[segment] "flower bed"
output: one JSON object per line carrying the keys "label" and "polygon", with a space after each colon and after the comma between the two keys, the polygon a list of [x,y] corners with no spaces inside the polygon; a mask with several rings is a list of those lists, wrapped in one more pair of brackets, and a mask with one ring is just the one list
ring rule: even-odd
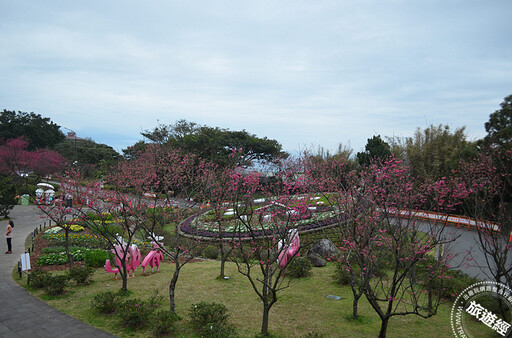
{"label": "flower bed", "polygon": [[[104,238],[92,234],[84,233],[78,234],[68,234],[69,245],[74,246],[78,246],[92,248],[104,248],[108,247],[108,241]],[[49,241],[50,246],[58,246],[63,244],[65,240],[65,234],[58,233],[56,234],[44,234],[43,238]]]}
{"label": "flower bed", "polygon": [[[59,265],[68,264],[68,258],[65,252],[61,252],[59,253],[54,253],[44,254],[39,257],[36,262],[36,266],[49,265],[55,265],[55,264]],[[74,261],[83,261],[85,257],[86,252],[92,249],[84,248],[80,248],[82,249],[70,250],[70,252]]]}
{"label": "flower bed", "polygon": [[[220,234],[217,226],[211,222],[206,222],[202,217],[207,213],[199,213],[188,218],[180,224],[180,228],[181,232],[187,235],[195,237],[218,238]],[[333,224],[340,221],[336,216],[336,212],[331,210],[329,211],[315,212],[308,218],[289,222],[285,229],[296,228],[299,232],[314,231]],[[258,223],[253,226],[253,231],[251,234],[247,231],[239,231],[235,232],[237,228],[244,226],[239,220],[230,220],[227,226],[223,227],[222,237],[226,239],[237,237],[247,238],[252,236],[259,237],[269,236],[276,231],[279,231],[280,227],[271,222],[267,223],[268,227],[264,228],[266,223]]]}

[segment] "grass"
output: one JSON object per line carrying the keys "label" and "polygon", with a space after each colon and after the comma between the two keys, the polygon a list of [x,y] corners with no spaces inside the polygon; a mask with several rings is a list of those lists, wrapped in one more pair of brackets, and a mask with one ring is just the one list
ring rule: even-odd
{"label": "grass", "polygon": [[[295,337],[314,332],[330,337],[360,337],[377,336],[380,328],[380,320],[363,297],[360,301],[359,312],[362,317],[358,320],[351,319],[352,297],[350,289],[333,284],[332,277],[335,267],[333,263],[326,267],[313,269],[310,277],[291,280],[290,287],[277,294],[279,299],[270,312],[270,332],[278,337]],[[234,263],[227,263],[225,272],[231,279],[218,281],[219,261],[204,261],[187,264],[181,272],[176,291],[176,312],[184,319],[178,323],[177,336],[194,337],[192,329],[188,323],[188,312],[191,306],[202,301],[223,303],[229,310],[230,322],[234,324],[241,337],[253,337],[260,331],[262,305],[246,278],[238,273]],[[56,297],[45,296],[42,290],[34,290],[26,286],[25,280],[15,279],[32,293],[41,298],[50,305],[72,316],[111,333],[123,337],[145,337],[149,335],[149,331],[132,332],[120,326],[118,317],[98,315],[90,309],[90,301],[97,293],[109,290],[116,291],[121,288],[121,280],[114,281],[113,276],[97,268],[90,285],[70,288],[67,295]],[[391,319],[388,331],[388,337],[414,336],[419,337],[453,337],[450,322],[451,302],[440,307],[437,315],[427,320],[415,316],[395,317]],[[157,289],[162,298],[162,308],[167,308],[169,304],[167,293],[173,267],[170,263],[164,263],[159,272],[144,277],[138,268],[136,278],[129,279],[128,288],[131,292],[130,298],[149,299]],[[341,300],[328,299],[328,295],[340,296]]]}

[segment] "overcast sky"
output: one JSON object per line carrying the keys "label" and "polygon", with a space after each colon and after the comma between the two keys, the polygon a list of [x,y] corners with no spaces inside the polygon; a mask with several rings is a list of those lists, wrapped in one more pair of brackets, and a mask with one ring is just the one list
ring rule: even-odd
{"label": "overcast sky", "polygon": [[233,130],[245,130],[258,136],[277,139],[289,153],[318,146],[334,150],[340,142],[360,152],[372,135],[410,137],[417,127],[425,128],[432,124],[447,124],[453,129],[465,126],[469,139],[476,139],[485,136],[484,124],[507,95],[512,94],[512,0],[416,1],[345,1],[221,1],[18,1],[0,0],[0,109],[35,112],[84,137],[112,146],[118,151],[142,139],[141,131],[182,119]]}

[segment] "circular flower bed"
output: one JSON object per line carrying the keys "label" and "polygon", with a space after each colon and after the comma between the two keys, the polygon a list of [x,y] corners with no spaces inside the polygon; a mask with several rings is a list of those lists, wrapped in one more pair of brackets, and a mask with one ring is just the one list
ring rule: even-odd
{"label": "circular flower bed", "polygon": [[[230,209],[225,212],[223,220],[226,222],[222,225],[222,231],[220,231],[218,223],[210,217],[210,210],[191,216],[180,224],[180,232],[191,237],[198,237],[216,239],[222,236],[223,239],[228,240],[234,238],[265,237],[270,236],[274,233],[283,229],[287,230],[293,228],[301,232],[315,231],[340,221],[332,207],[325,206],[315,207],[308,207],[306,212],[299,214],[296,217],[293,209],[280,205],[285,210],[284,214],[288,216],[286,221],[274,219],[271,213],[264,214],[265,209],[276,207],[277,203],[269,204],[254,210],[252,216],[257,218],[257,221],[249,222],[249,215],[244,215],[236,216],[234,211]],[[247,229],[247,225],[251,227],[251,232]]]}

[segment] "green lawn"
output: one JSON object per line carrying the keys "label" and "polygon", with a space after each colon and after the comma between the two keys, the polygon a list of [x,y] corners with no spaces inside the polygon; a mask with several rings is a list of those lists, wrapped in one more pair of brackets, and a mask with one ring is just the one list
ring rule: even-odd
{"label": "green lawn", "polygon": [[[323,268],[314,268],[310,278],[291,280],[290,286],[279,294],[279,299],[270,312],[270,332],[279,337],[299,337],[311,332],[322,334],[326,337],[374,337],[378,335],[381,322],[364,298],[360,302],[361,321],[355,322],[347,318],[351,315],[352,297],[349,287],[340,287],[331,281],[335,266],[331,264]],[[226,270],[230,280],[216,280],[219,273],[219,261],[203,261],[188,264],[183,268],[176,290],[176,311],[184,319],[178,323],[178,336],[193,337],[194,335],[188,323],[188,312],[191,305],[202,301],[223,303],[229,309],[230,319],[242,337],[252,337],[259,332],[261,323],[261,304],[246,278],[239,274],[234,263],[227,263]],[[71,288],[67,295],[52,298],[44,295],[40,290],[29,290],[53,306],[72,316],[117,335],[124,337],[145,337],[149,335],[148,331],[129,332],[120,326],[116,317],[97,315],[90,309],[90,301],[95,294],[108,290],[117,291],[121,285],[121,280],[115,281],[112,275],[98,269],[95,273],[91,285]],[[437,315],[427,320],[415,316],[397,317],[392,318],[388,330],[388,337],[453,337],[450,324],[451,302],[440,307]],[[128,288],[132,293],[130,297],[149,298],[157,291],[163,296],[162,307],[168,307],[169,302],[167,294],[173,265],[166,263],[161,266],[160,272],[146,276],[142,276],[142,270],[138,268],[136,278],[129,279]],[[327,299],[328,295],[342,296],[341,300]],[[26,285],[26,279],[17,282]]]}

